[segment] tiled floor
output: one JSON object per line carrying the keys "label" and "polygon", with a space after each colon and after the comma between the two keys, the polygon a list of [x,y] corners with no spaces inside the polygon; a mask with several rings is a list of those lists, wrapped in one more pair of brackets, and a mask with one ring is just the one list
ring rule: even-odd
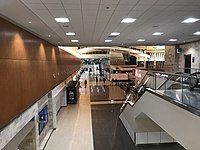
{"label": "tiled floor", "polygon": [[46,150],[93,150],[93,141],[92,128],[91,111],[90,98],[89,91],[89,87],[86,88],[86,90],[83,86],[80,90],[80,99],[78,103],[76,104],[71,104],[61,109],[60,116],[58,121],[57,128],[53,133],[45,149]]}
{"label": "tiled floor", "polygon": [[113,104],[108,104],[106,105],[92,105],[92,120],[93,128],[94,146],[95,150],[184,150],[184,148],[178,144],[177,143],[173,144],[169,144],[149,145],[139,145],[136,147],[132,141],[118,117],[119,115],[119,109],[121,105],[116,104],[112,105]]}
{"label": "tiled floor", "polygon": [[121,104],[108,104],[104,105],[92,105],[92,119],[93,129],[94,145],[94,149],[97,150],[130,150],[134,148],[134,145],[128,134],[122,124],[119,118],[118,119],[119,113],[119,109],[121,106]]}
{"label": "tiled floor", "polygon": [[[93,85],[95,86],[91,85],[90,88],[90,98],[92,102],[99,101],[108,101],[112,100],[119,101],[117,100],[121,101],[125,99],[125,93],[122,89],[117,86],[109,85],[105,85],[104,84],[105,83],[99,83],[99,85]],[[100,84],[102,84],[104,85],[102,85]]]}
{"label": "tiled floor", "polygon": [[[119,113],[119,109],[121,102],[118,102],[120,105],[114,104],[108,104],[111,102],[107,102],[103,104],[100,102],[90,102],[91,91],[90,86],[96,86],[109,85],[111,84],[107,81],[105,85],[101,80],[98,84],[94,81],[89,81],[86,89],[82,84],[82,87],[80,90],[80,99],[78,103],[69,105],[61,110],[59,114],[58,119],[57,129],[53,133],[45,149],[46,150],[100,150],[182,150],[183,148],[178,144],[151,145],[141,146],[135,147],[121,122],[118,117]],[[108,100],[118,98],[124,94],[120,93],[118,87],[113,86],[108,98]],[[85,79],[89,79],[85,73],[81,79],[81,83],[83,83]]]}

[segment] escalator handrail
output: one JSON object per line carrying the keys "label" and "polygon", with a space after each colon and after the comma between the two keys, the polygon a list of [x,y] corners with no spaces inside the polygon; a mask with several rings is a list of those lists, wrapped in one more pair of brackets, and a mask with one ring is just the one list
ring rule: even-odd
{"label": "escalator handrail", "polygon": [[[164,83],[160,85],[161,86],[156,89],[159,90],[174,76],[172,75],[171,74],[169,78],[168,76],[168,78]],[[183,72],[177,72],[175,73],[176,75],[185,74]],[[175,82],[175,81],[174,80],[174,82]]]}
{"label": "escalator handrail", "polygon": [[[158,71],[153,71],[151,72],[155,74],[158,73],[168,75],[178,76],[183,77],[190,77],[198,79],[200,79],[200,78],[194,77],[190,75],[195,74],[193,73],[189,75],[183,74],[170,73]],[[194,72],[196,73],[200,73],[200,72]]]}

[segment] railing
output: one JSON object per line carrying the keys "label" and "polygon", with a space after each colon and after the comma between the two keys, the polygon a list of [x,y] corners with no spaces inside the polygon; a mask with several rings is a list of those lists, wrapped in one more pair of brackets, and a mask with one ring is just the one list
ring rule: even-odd
{"label": "railing", "polygon": [[165,67],[161,68],[164,72],[175,73],[179,73],[177,72],[181,73],[185,73],[189,74],[197,72],[200,72],[200,68],[187,68],[172,66],[163,66]]}
{"label": "railing", "polygon": [[153,91],[153,92],[169,98],[173,101],[180,104],[193,109],[197,109],[200,110],[200,72],[197,72],[189,75],[177,73],[170,73],[154,71],[148,71],[148,72],[141,81],[139,85],[136,88],[135,86],[131,88],[126,100],[121,110],[123,110],[126,104],[130,104],[132,107],[136,103],[145,91],[147,87]]}
{"label": "railing", "polygon": [[129,92],[126,97],[126,99],[123,104],[121,108],[120,109],[121,113],[127,104],[128,104],[132,106],[136,103],[137,99],[138,101],[140,97],[144,92],[146,87],[146,85],[150,78],[148,74],[146,73],[144,77],[141,81],[138,86],[133,86],[131,87]]}
{"label": "railing", "polygon": [[[176,102],[189,107],[200,110],[200,82],[199,84],[200,78],[200,72],[197,72],[190,75],[181,74],[177,74],[162,72],[153,72],[154,74],[153,78],[154,82],[154,87],[148,87],[154,90],[154,92],[168,97],[175,101]],[[159,85],[158,82],[162,82],[163,80],[163,84],[161,86],[157,86]]]}

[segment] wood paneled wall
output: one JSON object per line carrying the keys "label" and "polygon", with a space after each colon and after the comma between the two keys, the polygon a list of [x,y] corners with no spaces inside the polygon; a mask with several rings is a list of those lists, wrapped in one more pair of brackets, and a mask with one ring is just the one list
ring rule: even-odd
{"label": "wood paneled wall", "polygon": [[80,68],[81,62],[79,59],[43,40],[30,33],[11,23],[1,18],[0,19],[0,129],[20,114],[45,94],[57,85],[68,77],[74,72]]}

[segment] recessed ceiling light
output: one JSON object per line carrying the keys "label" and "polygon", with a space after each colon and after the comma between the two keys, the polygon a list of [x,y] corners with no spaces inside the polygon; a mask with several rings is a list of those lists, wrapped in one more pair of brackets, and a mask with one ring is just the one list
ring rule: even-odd
{"label": "recessed ceiling light", "polygon": [[120,22],[123,23],[132,23],[136,21],[136,19],[134,18],[125,18]]}
{"label": "recessed ceiling light", "polygon": [[33,22],[30,21],[27,23],[31,24]]}
{"label": "recessed ceiling light", "polygon": [[193,35],[200,35],[200,31],[196,31],[198,32],[193,33]]}
{"label": "recessed ceiling light", "polygon": [[169,39],[170,42],[174,42],[178,40],[176,39]]}
{"label": "recessed ceiling light", "polygon": [[151,35],[163,35],[165,33],[161,32],[156,32]]}
{"label": "recessed ceiling light", "polygon": [[51,35],[48,35],[48,37],[51,37]]}
{"label": "recessed ceiling light", "polygon": [[75,35],[75,33],[73,32],[67,32],[66,35],[72,36],[70,35]]}
{"label": "recessed ceiling light", "polygon": [[112,42],[112,40],[105,40],[105,42]]}
{"label": "recessed ceiling light", "polygon": [[69,19],[67,18],[55,18],[56,22],[64,23],[69,22]]}
{"label": "recessed ceiling light", "polygon": [[113,32],[109,35],[113,36],[117,36],[121,34],[117,32]]}
{"label": "recessed ceiling light", "polygon": [[144,39],[139,39],[136,41],[140,42],[144,42],[146,40]]}
{"label": "recessed ceiling light", "polygon": [[188,18],[184,20],[183,19],[182,23],[193,23],[199,21],[200,19],[194,18]]}
{"label": "recessed ceiling light", "polygon": [[75,42],[73,43],[80,42],[77,40],[71,40],[71,42]]}

